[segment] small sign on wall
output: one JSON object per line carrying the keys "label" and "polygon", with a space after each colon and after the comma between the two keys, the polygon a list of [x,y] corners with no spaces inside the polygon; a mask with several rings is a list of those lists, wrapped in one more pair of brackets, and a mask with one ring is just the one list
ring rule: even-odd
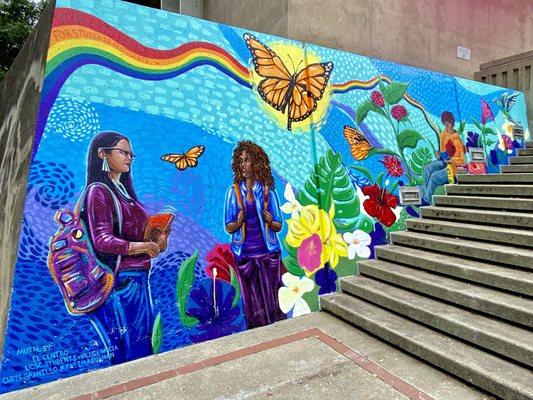
{"label": "small sign on wall", "polygon": [[466,60],[471,60],[471,53],[470,49],[459,46],[457,46],[457,57]]}

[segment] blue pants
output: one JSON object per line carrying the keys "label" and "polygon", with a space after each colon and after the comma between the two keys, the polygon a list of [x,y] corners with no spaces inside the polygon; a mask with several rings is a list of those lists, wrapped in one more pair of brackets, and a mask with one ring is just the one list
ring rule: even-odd
{"label": "blue pants", "polygon": [[109,353],[111,362],[113,365],[128,361],[145,356],[153,354],[151,342],[153,323],[153,314],[148,281],[148,271],[119,272],[114,289],[105,303],[92,313],[88,314],[93,324]]}
{"label": "blue pants", "polygon": [[437,160],[429,163],[424,166],[424,183],[421,187],[422,195],[424,200],[429,204],[430,204],[435,190],[438,186],[443,185],[448,183],[447,168],[447,163],[441,160]]}

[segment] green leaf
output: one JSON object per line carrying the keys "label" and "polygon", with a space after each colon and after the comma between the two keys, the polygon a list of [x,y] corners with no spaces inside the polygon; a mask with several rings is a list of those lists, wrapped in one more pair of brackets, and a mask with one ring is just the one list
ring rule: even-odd
{"label": "green leaf", "polygon": [[408,84],[397,82],[391,82],[391,84],[384,88],[383,93],[384,98],[387,103],[391,105],[398,103],[403,97],[408,87]]}
{"label": "green leaf", "polygon": [[412,148],[412,149],[416,148],[418,141],[425,139],[418,131],[410,129],[406,129],[399,133],[398,138],[398,144],[401,154],[405,148]]}
{"label": "green leaf", "polygon": [[231,285],[234,287],[235,291],[235,295],[232,304],[232,308],[236,306],[238,303],[240,299],[241,295],[241,290],[239,281],[237,276],[233,268],[231,267],[230,266]]}
{"label": "green leaf", "polygon": [[163,325],[160,311],[156,317],[154,323],[152,331],[152,336],[151,341],[153,354],[155,354],[159,353],[162,343],[163,333]]}
{"label": "green leaf", "polygon": [[384,174],[383,172],[379,174],[376,180],[376,182],[381,189],[383,186],[383,180]]}
{"label": "green leaf", "polygon": [[[295,256],[289,255],[283,259],[283,263],[288,272],[289,272],[294,275],[300,277],[305,275],[305,273],[301,267],[300,266]],[[286,245],[286,247],[291,247],[287,245]]]}
{"label": "green leaf", "polygon": [[475,126],[481,131],[483,131],[483,127],[476,119],[472,118],[472,121]]}
{"label": "green leaf", "polygon": [[422,176],[423,174],[423,167],[433,159],[433,156],[430,151],[427,147],[423,147],[418,149],[411,155],[411,159],[409,161],[409,166],[412,172],[417,175]]}
{"label": "green leaf", "polygon": [[358,127],[364,120],[367,116],[369,112],[372,108],[373,103],[370,100],[366,100],[360,104],[356,112],[356,123]]}
{"label": "green leaf", "polygon": [[496,136],[497,134],[497,133],[494,129],[489,127],[485,127],[485,133]]}
{"label": "green leaf", "polygon": [[490,147],[497,142],[493,140],[487,140],[486,145],[486,146]]}
{"label": "green leaf", "polygon": [[191,327],[196,326],[199,322],[197,319],[188,315],[186,310],[187,302],[191,288],[194,282],[195,275],[194,274],[194,270],[198,257],[198,250],[196,250],[190,257],[183,261],[179,269],[176,287],[176,300],[181,321],[187,327]]}
{"label": "green leaf", "polygon": [[369,152],[367,156],[367,158],[371,156],[371,155],[380,154],[390,154],[399,157],[398,153],[394,151],[386,149],[380,148],[372,148]]}
{"label": "green leaf", "polygon": [[330,212],[332,201],[335,207],[335,213],[333,221],[338,230],[343,231],[353,229],[360,211],[360,206],[356,191],[342,162],[341,155],[329,149],[315,166],[313,172],[299,192],[297,197],[300,204],[304,205],[317,204],[320,209]]}
{"label": "green leaf", "polygon": [[361,166],[351,165],[350,168],[354,169],[360,172],[371,182],[373,182],[373,177],[370,172],[367,168]]}
{"label": "green leaf", "polygon": [[461,121],[460,123],[458,132],[461,134],[463,134],[464,130],[466,126],[466,121]]}
{"label": "green leaf", "polygon": [[397,188],[399,184],[399,181],[397,180],[389,187],[388,191],[391,193],[395,193],[394,192]]}

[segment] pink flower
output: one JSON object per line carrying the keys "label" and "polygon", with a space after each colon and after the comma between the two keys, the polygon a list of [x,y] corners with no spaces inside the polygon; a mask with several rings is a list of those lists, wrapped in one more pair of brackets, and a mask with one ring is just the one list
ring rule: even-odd
{"label": "pink flower", "polygon": [[386,155],[380,162],[384,165],[387,170],[388,175],[395,177],[399,177],[403,175],[404,171],[400,161],[399,161],[397,157],[390,155]]}
{"label": "pink flower", "polygon": [[381,92],[377,91],[373,91],[370,96],[371,101],[376,105],[379,107],[383,107],[385,105],[384,98]]}
{"label": "pink flower", "polygon": [[310,274],[314,273],[318,269],[320,268],[321,264],[322,242],[320,236],[316,233],[303,240],[300,246],[297,251],[297,259],[300,266]]}
{"label": "pink flower", "polygon": [[508,135],[502,134],[502,137],[504,145],[506,150],[512,150],[513,148],[513,144],[512,140]]}
{"label": "pink flower", "polygon": [[392,117],[398,121],[400,121],[407,117],[408,113],[405,107],[401,105],[396,105],[391,108],[391,113]]}
{"label": "pink flower", "polygon": [[494,116],[490,107],[488,103],[483,99],[481,99],[481,109],[482,107],[481,120],[482,124],[484,125],[489,121],[487,120],[491,119],[494,121]]}

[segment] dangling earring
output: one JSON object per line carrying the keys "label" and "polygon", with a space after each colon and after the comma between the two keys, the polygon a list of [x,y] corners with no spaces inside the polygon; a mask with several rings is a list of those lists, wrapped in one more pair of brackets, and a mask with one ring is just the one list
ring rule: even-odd
{"label": "dangling earring", "polygon": [[104,158],[103,160],[102,167],[102,171],[106,172],[110,172],[110,170],[107,158]]}

